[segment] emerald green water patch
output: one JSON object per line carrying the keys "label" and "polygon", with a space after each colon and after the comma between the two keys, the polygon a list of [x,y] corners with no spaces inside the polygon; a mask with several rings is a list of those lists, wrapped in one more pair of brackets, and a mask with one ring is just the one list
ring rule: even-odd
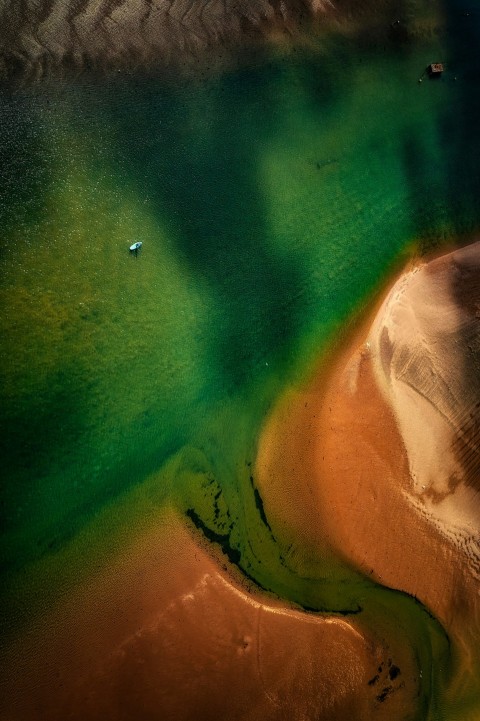
{"label": "emerald green water patch", "polygon": [[[168,250],[168,240],[140,201],[124,187],[120,192],[108,178],[85,173],[87,146],[80,148],[73,135],[66,151],[63,137],[48,138],[55,151],[55,178],[44,197],[47,219],[26,234],[23,228],[9,239],[4,258],[3,300],[5,337],[3,367],[5,394],[4,467],[11,479],[4,496],[8,504],[4,524],[14,532],[23,526],[30,554],[56,544],[56,535],[63,537],[76,530],[81,520],[110,494],[133,482],[178,446],[181,426],[188,421],[174,405],[178,393],[193,404],[199,353],[197,339],[202,325],[202,309],[208,314],[208,294],[199,299],[197,290],[182,284],[181,272]],[[129,240],[139,226],[159,239],[154,266],[128,255]],[[170,408],[169,422],[162,428],[153,422]],[[191,368],[178,377],[177,371],[187,366]],[[122,383],[111,382],[113,377],[122,378]]]}

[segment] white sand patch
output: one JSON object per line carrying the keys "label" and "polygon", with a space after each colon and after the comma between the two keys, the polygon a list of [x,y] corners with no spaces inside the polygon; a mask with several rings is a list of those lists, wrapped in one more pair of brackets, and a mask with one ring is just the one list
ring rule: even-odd
{"label": "white sand patch", "polygon": [[480,540],[480,478],[476,478],[479,486],[475,488],[476,467],[480,438],[476,432],[480,399],[480,319],[475,310],[480,272],[480,243],[478,242],[408,272],[396,283],[377,316],[369,335],[375,376],[384,397],[394,412],[407,453],[411,480],[410,497],[414,506],[420,508],[453,540],[463,546],[465,538]]}

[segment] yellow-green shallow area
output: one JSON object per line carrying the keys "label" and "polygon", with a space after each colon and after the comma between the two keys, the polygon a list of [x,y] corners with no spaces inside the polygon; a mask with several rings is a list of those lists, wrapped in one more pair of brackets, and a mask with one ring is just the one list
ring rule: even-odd
{"label": "yellow-green shallow area", "polygon": [[[415,599],[377,586],[328,553],[299,577],[282,565],[279,550],[265,522],[263,506],[250,477],[261,424],[284,388],[305,379],[315,363],[341,341],[356,317],[410,253],[438,250],[454,236],[472,233],[480,224],[478,59],[464,38],[479,37],[480,14],[464,18],[453,4],[444,31],[406,43],[375,44],[336,34],[285,49],[266,49],[257,61],[203,78],[168,82],[139,73],[5,90],[2,95],[1,356],[3,579],[8,635],[14,635],[36,613],[108,560],[142,526],[161,521],[162,509],[173,506],[226,554],[255,585],[307,609],[329,613],[362,614],[366,624],[388,624],[393,613],[397,630],[415,648],[423,667],[437,668],[425,688],[418,718],[461,718],[460,711],[441,704],[441,689],[455,659],[442,628]],[[427,64],[441,58],[447,69],[440,81],[417,83]],[[144,244],[136,256],[128,247],[137,240]]]}

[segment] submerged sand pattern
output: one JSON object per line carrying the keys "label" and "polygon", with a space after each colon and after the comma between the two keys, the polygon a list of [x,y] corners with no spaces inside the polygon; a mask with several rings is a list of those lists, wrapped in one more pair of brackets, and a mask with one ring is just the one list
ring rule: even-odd
{"label": "submerged sand pattern", "polygon": [[145,65],[151,62],[180,64],[195,58],[206,48],[232,44],[241,37],[265,32],[274,27],[286,27],[304,17],[314,15],[331,6],[329,0],[290,0],[278,2],[274,0],[211,0],[196,3],[189,0],[84,0],[80,2],[54,0],[50,3],[5,3],[0,13],[0,70],[9,75],[14,68],[32,77],[39,77],[61,66],[77,68],[105,67]]}

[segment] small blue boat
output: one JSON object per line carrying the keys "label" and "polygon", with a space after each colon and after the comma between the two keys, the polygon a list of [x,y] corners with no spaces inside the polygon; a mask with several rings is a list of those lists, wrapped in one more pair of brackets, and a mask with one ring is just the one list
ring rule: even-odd
{"label": "small blue boat", "polygon": [[138,251],[142,246],[142,242],[139,241],[132,244],[129,249],[131,251]]}

